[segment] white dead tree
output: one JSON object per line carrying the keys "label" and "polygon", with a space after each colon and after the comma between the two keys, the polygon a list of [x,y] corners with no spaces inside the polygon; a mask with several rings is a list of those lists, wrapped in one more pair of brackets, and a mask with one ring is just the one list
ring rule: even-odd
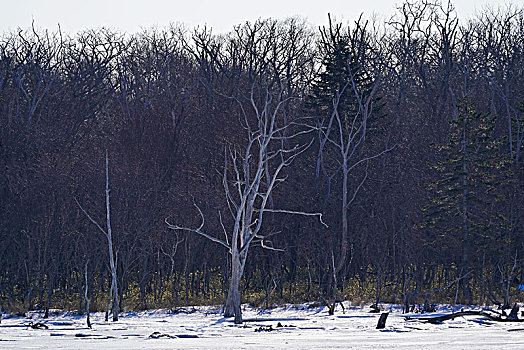
{"label": "white dead tree", "polygon": [[266,233],[262,231],[264,214],[269,212],[315,216],[324,224],[320,213],[310,213],[290,210],[278,209],[269,205],[271,196],[276,185],[286,180],[282,173],[284,168],[290,165],[296,157],[311,144],[290,146],[295,137],[308,131],[292,132],[291,127],[297,124],[284,118],[284,105],[288,98],[284,98],[282,86],[277,93],[271,93],[266,87],[262,103],[257,104],[254,95],[256,89],[252,86],[247,109],[238,100],[247,137],[246,143],[241,150],[230,146],[226,151],[226,159],[223,174],[223,187],[232,218],[229,230],[220,217],[224,238],[218,238],[206,232],[204,228],[204,215],[194,200],[193,202],[201,217],[200,227],[194,228],[184,227],[166,222],[171,229],[189,231],[203,236],[225,247],[231,255],[231,269],[230,282],[224,312],[225,317],[235,316],[235,323],[242,323],[241,306],[239,288],[250,246],[256,243],[267,249],[279,250],[267,245],[266,239],[275,233]]}
{"label": "white dead tree", "polygon": [[106,202],[106,223],[107,231],[95,220],[92,217],[80,204],[75,198],[76,203],[82,211],[92,223],[96,225],[101,232],[106,236],[108,244],[109,260],[111,275],[111,282],[110,295],[106,312],[106,322],[108,318],[109,305],[112,301],[112,307],[113,321],[118,321],[119,309],[117,274],[116,258],[114,253],[111,224],[110,213],[110,200],[109,177],[109,172],[108,167],[109,163],[107,150],[106,149],[105,160],[105,176],[106,184],[105,188]]}

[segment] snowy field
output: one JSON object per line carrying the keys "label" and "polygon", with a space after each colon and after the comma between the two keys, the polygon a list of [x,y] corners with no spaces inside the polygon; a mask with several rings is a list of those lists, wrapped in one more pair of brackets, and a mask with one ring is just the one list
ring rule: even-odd
{"label": "snowy field", "polygon": [[[339,305],[334,316],[329,316],[325,307],[290,306],[263,311],[245,307],[243,316],[246,321],[243,325],[234,325],[232,320],[221,317],[216,308],[201,307],[189,314],[182,313],[174,314],[165,310],[160,310],[136,313],[123,313],[118,323],[105,322],[101,313],[92,314],[93,329],[85,327],[85,317],[68,314],[52,315],[48,320],[42,320],[39,313],[30,314],[31,319],[19,317],[4,317],[0,326],[0,349],[171,349],[175,348],[194,349],[216,349],[220,348],[243,349],[320,349],[331,348],[382,349],[524,349],[524,323],[509,323],[487,321],[483,316],[472,316],[462,317],[439,324],[431,324],[418,321],[406,321],[399,309],[394,309],[388,317],[385,330],[376,330],[379,314],[370,313],[368,307],[351,307],[345,302],[346,312],[342,313]],[[31,329],[27,324],[44,321],[49,329]],[[449,309],[441,307],[438,313],[423,316],[449,313]],[[410,315],[419,318],[419,313]]]}

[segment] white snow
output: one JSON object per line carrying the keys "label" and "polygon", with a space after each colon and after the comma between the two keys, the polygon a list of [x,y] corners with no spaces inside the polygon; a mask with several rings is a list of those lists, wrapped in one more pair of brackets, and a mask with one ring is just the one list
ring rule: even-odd
{"label": "white snow", "polygon": [[[524,323],[512,323],[490,322],[480,316],[467,316],[436,325],[414,321],[406,321],[398,308],[393,309],[388,318],[385,329],[377,331],[376,326],[380,314],[369,313],[369,308],[353,307],[345,301],[346,311],[343,315],[339,305],[335,316],[328,316],[326,307],[308,308],[307,304],[260,311],[244,305],[243,318],[253,320],[237,326],[232,321],[221,316],[217,308],[209,307],[198,307],[196,312],[189,314],[180,313],[174,314],[166,310],[158,310],[135,313],[123,313],[118,322],[105,322],[102,313],[91,314],[93,329],[86,328],[85,317],[66,313],[54,315],[44,321],[40,313],[30,313],[31,318],[14,317],[4,318],[0,326],[0,349],[171,349],[175,348],[204,349],[222,348],[239,349],[280,349],[284,348],[309,349],[341,348],[376,349],[524,349]],[[39,321],[44,322],[49,329],[32,329],[26,324]],[[154,332],[170,336],[154,339],[150,337]],[[255,331],[272,325],[273,331]],[[440,314],[450,311],[441,307]],[[279,322],[285,327],[276,327]]]}

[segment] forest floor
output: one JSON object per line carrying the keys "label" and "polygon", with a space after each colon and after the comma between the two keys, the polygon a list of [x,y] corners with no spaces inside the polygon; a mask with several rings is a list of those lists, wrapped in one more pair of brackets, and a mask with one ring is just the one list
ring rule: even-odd
{"label": "forest floor", "polygon": [[[155,310],[131,313],[122,313],[118,322],[105,322],[103,313],[91,314],[92,330],[86,327],[85,316],[57,312],[44,321],[39,312],[30,312],[27,317],[10,317],[5,314],[0,325],[0,349],[171,349],[175,348],[194,349],[230,348],[235,349],[281,349],[285,348],[308,349],[340,348],[409,349],[524,349],[524,323],[502,322],[493,322],[482,316],[459,317],[439,324],[426,323],[415,320],[406,320],[405,316],[417,317],[447,314],[453,310],[448,306],[439,306],[437,312],[421,314],[402,314],[398,307],[392,307],[384,330],[376,330],[377,323],[380,313],[370,313],[370,307],[353,306],[345,301],[345,314],[338,305],[335,315],[329,316],[326,307],[312,307],[308,304],[292,305],[266,310],[260,310],[245,306],[243,313],[245,322],[241,325],[235,325],[230,318],[223,318],[217,308],[209,307],[183,308],[177,314],[169,310]],[[48,329],[33,329],[28,325],[43,322]],[[390,311],[390,305],[381,305],[385,311]]]}

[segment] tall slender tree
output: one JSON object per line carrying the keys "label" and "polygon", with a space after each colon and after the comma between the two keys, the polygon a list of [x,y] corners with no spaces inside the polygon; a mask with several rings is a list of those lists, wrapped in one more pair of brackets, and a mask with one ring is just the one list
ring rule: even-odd
{"label": "tall slender tree", "polygon": [[[321,30],[321,48],[325,56],[322,70],[314,84],[306,106],[317,122],[319,141],[317,164],[317,178],[321,173],[327,181],[326,202],[330,195],[332,180],[339,175],[341,184],[341,226],[338,238],[338,251],[332,251],[331,259],[333,286],[333,298],[337,298],[337,287],[339,278],[347,264],[349,241],[349,225],[348,221],[349,209],[367,178],[367,162],[390,150],[386,149],[373,155],[366,154],[363,150],[371,117],[376,117],[379,104],[377,96],[379,76],[372,77],[366,66],[377,57],[370,56],[370,48],[366,38],[366,25],[357,20],[354,28],[343,32],[342,25],[332,23],[330,18],[328,27]],[[363,173],[356,174],[358,168],[364,168]]]}

